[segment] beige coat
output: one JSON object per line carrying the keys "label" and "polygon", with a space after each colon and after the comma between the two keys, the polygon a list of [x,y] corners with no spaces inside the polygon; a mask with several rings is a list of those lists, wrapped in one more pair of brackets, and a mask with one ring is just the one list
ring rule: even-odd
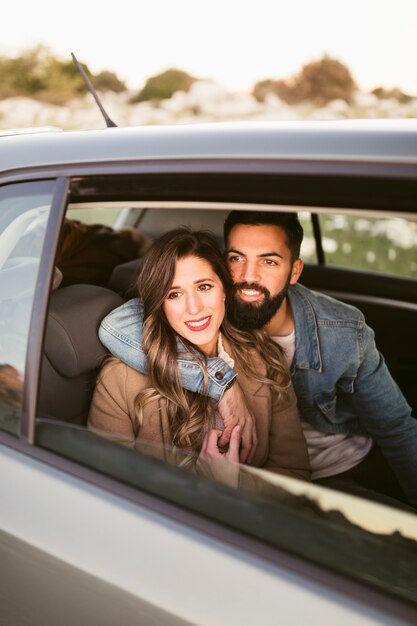
{"label": "beige coat", "polygon": [[[116,359],[111,359],[105,363],[99,375],[92,402],[88,419],[89,429],[114,441],[173,463],[171,448],[172,442],[164,399],[155,400],[145,406],[143,422],[140,426],[136,418],[135,399],[140,391],[150,386],[149,378]],[[276,392],[266,385],[249,378],[235,367],[247,405],[255,419],[258,440],[258,444],[252,465],[257,467],[304,480],[309,480],[311,475],[307,449],[297,410],[295,394],[291,385],[288,398],[284,400],[278,400]],[[266,369],[258,354],[254,354],[254,359],[259,362],[258,372]]]}

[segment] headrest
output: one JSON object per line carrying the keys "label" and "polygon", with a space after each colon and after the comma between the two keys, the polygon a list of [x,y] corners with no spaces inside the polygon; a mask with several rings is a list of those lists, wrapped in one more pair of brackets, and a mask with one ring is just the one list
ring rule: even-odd
{"label": "headrest", "polygon": [[51,295],[45,339],[45,355],[57,371],[65,377],[73,377],[88,371],[96,369],[107,352],[98,337],[98,328],[103,318],[112,310],[124,302],[120,296],[106,288],[97,286],[80,284],[70,286],[56,290]]}
{"label": "headrest", "polygon": [[115,266],[110,277],[108,285],[110,289],[111,289],[123,296],[124,298],[128,298],[137,296],[136,289],[136,278],[143,259],[139,258]]}

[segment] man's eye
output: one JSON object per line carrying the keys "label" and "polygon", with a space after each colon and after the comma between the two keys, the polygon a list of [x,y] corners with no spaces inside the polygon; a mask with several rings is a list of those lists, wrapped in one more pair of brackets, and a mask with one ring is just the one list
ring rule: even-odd
{"label": "man's eye", "polygon": [[181,292],[177,291],[173,292],[170,292],[167,297],[167,299],[172,300],[177,298],[181,296]]}
{"label": "man's eye", "polygon": [[265,259],[264,262],[266,265],[271,266],[277,266],[277,262],[271,259]]}
{"label": "man's eye", "polygon": [[240,256],[236,255],[232,256],[229,256],[228,259],[229,263],[235,263],[240,262],[244,259]]}

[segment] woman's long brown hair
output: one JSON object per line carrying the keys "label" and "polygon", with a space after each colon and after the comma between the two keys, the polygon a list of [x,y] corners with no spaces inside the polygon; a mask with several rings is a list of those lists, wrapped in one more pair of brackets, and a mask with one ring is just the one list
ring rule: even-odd
{"label": "woman's long brown hair", "polygon": [[[280,348],[269,337],[265,331],[244,332],[237,329],[227,320],[227,310],[232,284],[228,269],[219,247],[213,237],[204,231],[192,231],[185,228],[180,228],[167,233],[154,242],[145,257],[138,277],[137,288],[144,307],[143,338],[143,347],[148,363],[148,374],[151,381],[151,387],[139,393],[136,399],[138,422],[142,423],[144,407],[150,401],[160,397],[165,398],[173,445],[187,450],[197,455],[208,426],[210,400],[206,395],[208,384],[206,357],[190,342],[176,334],[167,321],[162,307],[172,285],[177,260],[195,256],[208,262],[221,281],[226,295],[226,315],[221,327],[221,332],[232,347],[232,356],[243,372],[257,381],[271,385],[277,393],[284,394],[290,383],[290,376]],[[191,354],[201,367],[203,374],[203,386],[199,394],[183,389],[177,361],[182,351]],[[266,365],[266,376],[259,374],[259,364],[252,361],[255,350]],[[185,463],[192,462],[192,457],[186,457]]]}

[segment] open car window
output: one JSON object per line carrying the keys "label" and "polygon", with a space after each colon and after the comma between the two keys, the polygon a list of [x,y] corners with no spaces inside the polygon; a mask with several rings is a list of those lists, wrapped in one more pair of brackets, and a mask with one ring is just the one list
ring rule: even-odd
{"label": "open car window", "polygon": [[[414,574],[416,529],[412,514],[346,495],[331,493],[325,489],[280,476],[274,476],[248,468],[257,489],[234,490],[196,475],[172,464],[160,461],[154,449],[135,451],[101,437],[85,428],[91,397],[98,372],[107,351],[97,348],[97,341],[90,342],[103,316],[133,294],[131,290],[140,262],[133,258],[119,258],[103,283],[102,278],[80,285],[75,278],[70,285],[63,285],[51,295],[50,312],[61,321],[67,316],[85,329],[79,345],[90,354],[76,363],[56,352],[56,328],[48,318],[38,409],[35,441],[37,445],[144,492],[226,525],[275,547],[324,566],[360,582],[406,600],[415,600]],[[109,221],[103,211],[117,217],[116,225],[138,231],[151,240],[174,226],[187,225],[193,228],[208,228],[221,243],[223,222],[229,210],[225,205],[208,208],[168,206],[159,207],[133,199],[130,205],[124,201],[122,211],[108,203],[93,203],[79,211],[74,203],[66,217],[85,224],[108,225]],[[414,402],[410,374],[416,367],[411,351],[408,320],[414,319],[415,311],[406,309],[408,317],[393,325],[399,333],[395,337],[396,350],[392,349],[392,338],[384,343],[382,331],[377,338],[410,401]],[[374,309],[365,301],[363,305],[371,317],[369,323],[380,328],[389,315],[392,320],[393,309]],[[307,243],[314,258],[311,216],[307,210],[303,215]],[[343,284],[344,294],[355,292],[356,284]],[[97,305],[98,309],[89,327],[89,311]],[[320,282],[313,287],[325,291],[329,286]],[[305,285],[309,286],[313,277],[306,271]],[[114,271],[123,280],[115,283]],[[371,279],[361,291],[366,293]]]}

